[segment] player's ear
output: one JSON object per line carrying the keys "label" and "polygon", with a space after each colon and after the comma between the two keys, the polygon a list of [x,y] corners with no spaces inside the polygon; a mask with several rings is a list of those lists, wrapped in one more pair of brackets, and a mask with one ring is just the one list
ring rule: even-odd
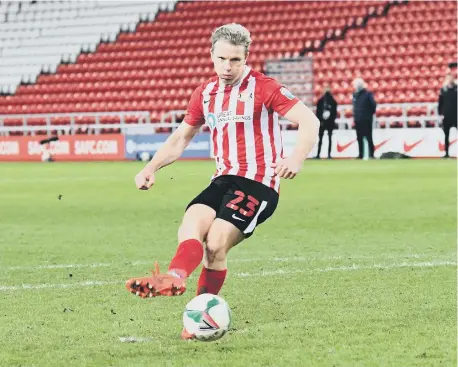
{"label": "player's ear", "polygon": [[245,57],[245,62],[244,63],[246,64],[248,59],[249,53],[250,52],[246,52]]}

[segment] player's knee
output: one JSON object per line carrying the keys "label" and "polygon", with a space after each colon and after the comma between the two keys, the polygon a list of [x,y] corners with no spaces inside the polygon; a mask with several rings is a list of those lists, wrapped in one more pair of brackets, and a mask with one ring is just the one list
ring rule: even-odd
{"label": "player's knee", "polygon": [[213,264],[212,263],[225,261],[227,254],[227,250],[223,245],[212,242],[207,242],[205,248],[205,257],[208,262],[208,263]]}
{"label": "player's knee", "polygon": [[188,209],[178,230],[178,238],[180,242],[190,238],[194,238],[200,240],[202,243],[205,239],[215,216],[214,210],[210,208],[206,207],[202,205],[194,205]]}
{"label": "player's knee", "polygon": [[221,231],[215,231],[214,228],[209,232],[205,246],[205,256],[209,262],[220,261],[224,261],[226,257],[228,250],[228,237],[225,232]]}

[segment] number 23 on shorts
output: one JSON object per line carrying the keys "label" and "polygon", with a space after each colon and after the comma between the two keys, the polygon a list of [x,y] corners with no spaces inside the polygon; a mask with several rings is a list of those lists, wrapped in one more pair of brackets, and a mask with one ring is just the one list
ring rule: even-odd
{"label": "number 23 on shorts", "polygon": [[254,214],[259,204],[259,201],[252,196],[248,194],[247,199],[248,201],[246,205],[246,208],[240,208],[239,203],[245,199],[246,195],[241,191],[238,190],[233,193],[238,196],[231,201],[225,206],[233,210],[237,211],[242,215],[246,217],[252,217]]}

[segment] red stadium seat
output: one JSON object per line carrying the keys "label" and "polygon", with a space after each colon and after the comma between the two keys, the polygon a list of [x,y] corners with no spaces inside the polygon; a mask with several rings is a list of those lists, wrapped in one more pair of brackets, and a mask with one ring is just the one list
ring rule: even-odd
{"label": "red stadium seat", "polygon": [[[338,103],[351,103],[352,81],[356,76],[362,76],[374,92],[378,103],[435,102],[442,82],[445,64],[456,58],[456,2],[443,2],[429,3],[416,1],[391,6],[387,15],[383,15],[386,3],[360,2],[335,2],[331,10],[327,2],[264,2],[254,5],[249,1],[202,3],[198,2],[178,3],[174,12],[161,12],[153,22],[138,23],[135,33],[120,33],[115,42],[98,44],[97,52],[79,55],[75,64],[59,65],[56,74],[40,75],[35,85],[20,85],[13,97],[0,97],[0,109],[6,113],[30,113],[141,110],[149,111],[152,121],[160,121],[161,113],[169,109],[184,109],[194,88],[213,74],[212,64],[208,58],[208,40],[214,27],[235,20],[244,24],[251,30],[253,41],[249,62],[254,70],[262,70],[266,57],[296,57],[305,48],[319,47],[327,34],[332,36],[345,34],[342,40],[327,40],[323,51],[313,53],[315,77],[314,100],[320,94],[325,83],[331,83]],[[91,117],[79,117],[74,121],[78,126],[91,125],[95,120]],[[364,27],[343,31],[347,25],[361,25],[367,15],[373,15]],[[399,115],[399,109],[380,110],[380,116]],[[53,126],[69,124],[69,119],[58,118],[50,120]],[[414,109],[408,112],[418,116],[425,112]],[[105,115],[100,122],[107,123],[114,120]],[[136,122],[136,116],[128,116],[126,123]],[[43,120],[32,120],[31,124],[43,124]]]}

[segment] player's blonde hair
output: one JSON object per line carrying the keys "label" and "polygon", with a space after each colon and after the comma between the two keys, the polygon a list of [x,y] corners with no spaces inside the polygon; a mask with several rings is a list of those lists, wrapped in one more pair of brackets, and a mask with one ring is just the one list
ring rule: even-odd
{"label": "player's blonde hair", "polygon": [[247,55],[250,44],[252,42],[249,30],[242,25],[235,23],[231,23],[219,27],[213,31],[211,38],[212,46],[212,52],[217,41],[224,40],[234,45],[239,46],[245,46],[245,52]]}

